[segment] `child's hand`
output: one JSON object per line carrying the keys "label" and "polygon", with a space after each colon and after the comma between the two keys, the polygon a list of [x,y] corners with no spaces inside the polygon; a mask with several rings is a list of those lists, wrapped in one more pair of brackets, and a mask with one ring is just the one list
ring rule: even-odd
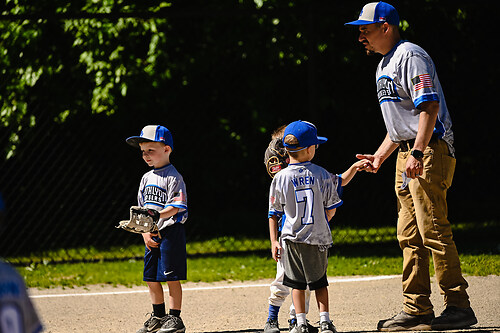
{"label": "child's hand", "polygon": [[142,235],[144,240],[145,246],[149,249],[147,250],[151,251],[151,248],[157,248],[159,247],[159,243],[155,242],[152,238],[153,236],[157,236],[158,234],[147,233],[143,233]]}
{"label": "child's hand", "polygon": [[363,159],[354,163],[354,165],[357,171],[366,171],[371,172],[372,168],[373,170],[373,165],[371,161],[367,159]]}
{"label": "child's hand", "polygon": [[282,248],[279,242],[280,241],[273,241],[271,245],[272,256],[273,258],[276,262],[280,259],[281,259]]}

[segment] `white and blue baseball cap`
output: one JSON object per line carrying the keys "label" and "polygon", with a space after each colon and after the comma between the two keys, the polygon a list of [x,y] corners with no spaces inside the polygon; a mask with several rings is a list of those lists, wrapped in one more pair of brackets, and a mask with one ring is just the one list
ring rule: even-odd
{"label": "white and blue baseball cap", "polygon": [[395,8],[391,5],[387,3],[383,2],[373,2],[365,5],[361,11],[358,20],[346,23],[344,25],[364,25],[376,23],[386,22],[392,25],[399,26],[399,16]]}
{"label": "white and blue baseball cap", "polygon": [[[303,148],[308,147],[314,145],[325,143],[328,139],[325,137],[321,137],[317,136],[317,129],[314,124],[310,123],[310,122],[298,120],[289,124],[285,129],[283,137],[283,145],[288,149],[295,149],[300,147]],[[296,137],[298,141],[298,144],[292,145],[284,143],[284,138],[290,134]]]}
{"label": "white and blue baseball cap", "polygon": [[148,125],[143,128],[141,132],[140,136],[133,136],[126,139],[126,142],[132,146],[140,148],[139,143],[148,142],[160,142],[171,147],[173,150],[173,140],[171,132],[165,127],[160,125]]}

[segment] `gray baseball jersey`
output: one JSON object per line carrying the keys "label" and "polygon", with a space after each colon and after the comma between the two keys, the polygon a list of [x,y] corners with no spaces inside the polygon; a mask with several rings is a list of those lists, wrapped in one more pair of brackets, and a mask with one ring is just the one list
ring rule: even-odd
{"label": "gray baseball jersey", "polygon": [[43,329],[42,325],[26,291],[26,287],[22,278],[11,266],[4,262],[0,261],[0,332],[4,333],[30,333],[41,332]]}
{"label": "gray baseball jersey", "polygon": [[157,226],[160,230],[175,223],[185,223],[188,216],[186,187],[181,175],[172,164],[170,164],[161,168],[152,170],[148,172],[142,177],[138,193],[138,204],[143,207],[150,208],[160,211],[169,206],[177,207],[179,210],[177,214],[167,219],[160,219]]}
{"label": "gray baseball jersey", "polygon": [[325,209],[332,209],[341,205],[342,201],[339,197],[337,189],[339,185],[338,178],[323,168],[310,162],[292,164],[276,174],[271,184],[269,198],[269,216],[285,216],[281,233],[281,238],[290,240],[294,242],[315,245],[332,245],[331,231],[328,224]]}
{"label": "gray baseball jersey", "polygon": [[451,128],[452,124],[438,76],[433,62],[429,55],[420,47],[407,41],[401,41],[387,54],[381,60],[376,71],[377,93],[383,116],[390,139],[394,142],[398,142],[415,138],[417,133],[420,111],[418,107],[423,101],[439,101],[439,111],[434,130],[438,136],[447,142],[451,150],[454,140]]}

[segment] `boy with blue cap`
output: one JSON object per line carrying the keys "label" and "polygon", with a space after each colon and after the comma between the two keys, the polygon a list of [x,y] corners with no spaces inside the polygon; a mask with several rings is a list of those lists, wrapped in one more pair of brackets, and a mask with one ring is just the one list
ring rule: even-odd
{"label": "boy with blue cap", "polygon": [[[339,194],[342,178],[311,162],[319,145],[327,141],[327,138],[317,136],[317,129],[312,123],[298,120],[288,125],[285,129],[283,137],[283,144],[287,150],[290,160],[289,166],[278,172],[273,179],[270,189],[269,200],[269,223],[272,255],[274,260],[283,260],[284,271],[283,284],[292,288],[292,298],[296,314],[297,324],[290,332],[295,333],[308,333],[305,309],[305,291],[307,287],[315,292],[320,314],[320,333],[335,333],[336,330],[329,317],[328,281],[326,273],[327,269],[328,248],[332,246],[332,237],[330,228],[328,223],[335,213],[337,207],[342,204]],[[364,168],[366,161],[361,160],[355,163],[349,170],[345,185],[354,176],[355,172]],[[278,236],[278,220],[283,216],[281,236],[285,246],[281,246]]]}
{"label": "boy with blue cap", "polygon": [[[364,6],[357,20],[345,24],[359,27],[359,39],[369,55],[377,53],[382,55],[376,73],[377,95],[387,131],[385,138],[374,154],[357,154],[358,158],[371,160],[370,172],[376,173],[384,161],[397,149],[396,176],[395,189],[398,201],[397,233],[399,244],[403,252],[403,310],[391,318],[379,321],[377,328],[381,331],[412,330],[438,330],[466,328],[477,323],[477,319],[471,307],[466,289],[468,285],[461,272],[459,256],[454,242],[450,223],[447,217],[447,190],[451,185],[456,164],[452,123],[434,63],[429,55],[418,45],[401,39],[399,32],[399,15],[394,7],[384,2],[372,2]],[[429,267],[430,252],[433,259],[436,278],[444,298],[445,308],[439,317],[435,317],[430,299],[431,289]]]}
{"label": "boy with blue cap", "polygon": [[[147,283],[152,303],[153,311],[150,317],[136,333],[143,333],[157,332],[164,333],[185,333],[185,326],[180,316],[182,301],[182,289],[180,280],[186,280],[187,267],[186,263],[187,257],[184,224],[187,218],[187,200],[186,187],[182,176],[170,162],[170,155],[173,149],[173,140],[171,132],[165,126],[155,125],[148,125],[143,128],[140,136],[129,137],[125,142],[141,150],[144,161],[153,169],[143,175],[141,180],[138,193],[138,206],[156,210],[161,214],[158,223],[159,233],[146,233],[142,234],[145,245],[144,268],[143,280]],[[169,293],[169,314],[166,313],[162,282],[167,282]]]}

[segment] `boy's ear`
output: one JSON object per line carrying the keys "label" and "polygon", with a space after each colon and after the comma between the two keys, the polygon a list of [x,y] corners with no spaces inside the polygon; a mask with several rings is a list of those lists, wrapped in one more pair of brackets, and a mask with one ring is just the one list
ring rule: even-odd
{"label": "boy's ear", "polygon": [[164,151],[167,152],[171,152],[172,150],[172,149],[169,145],[165,145],[164,147]]}

